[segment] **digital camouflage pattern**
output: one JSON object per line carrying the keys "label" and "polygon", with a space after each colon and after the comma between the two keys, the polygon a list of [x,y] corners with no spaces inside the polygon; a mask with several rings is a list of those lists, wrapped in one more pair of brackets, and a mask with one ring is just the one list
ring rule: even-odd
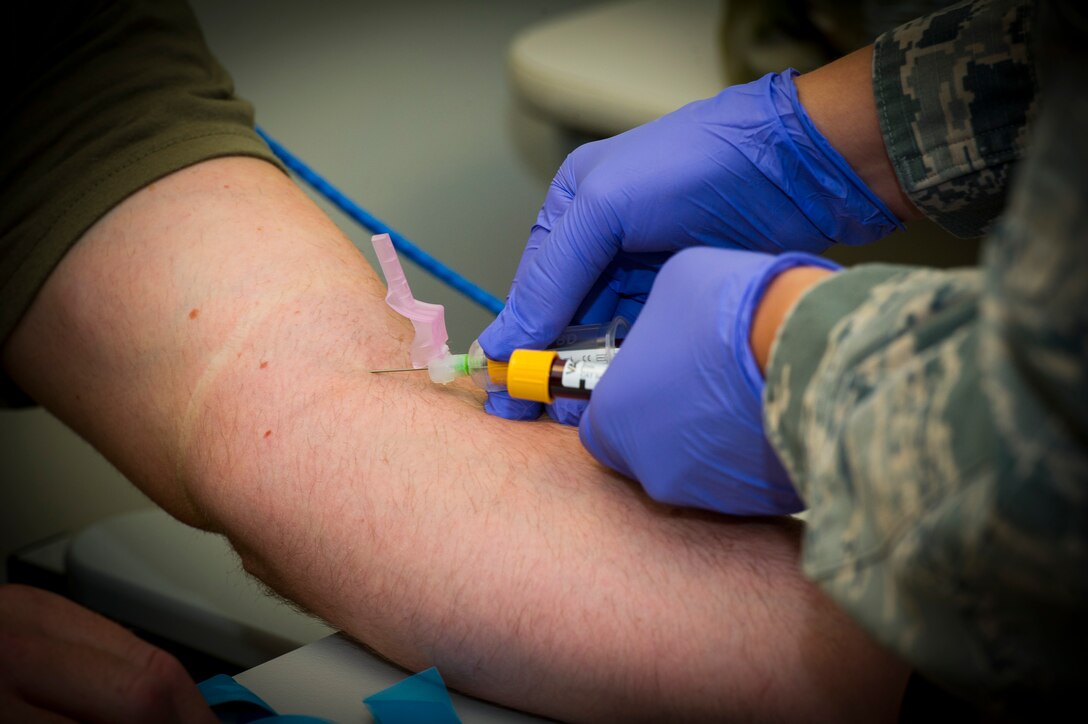
{"label": "digital camouflage pattern", "polygon": [[[803,557],[805,570],[860,623],[930,679],[976,702],[1024,718],[1064,706],[1078,706],[1088,673],[1081,659],[1088,640],[1088,177],[1088,92],[1082,63],[1071,63],[1048,79],[1028,146],[1022,131],[1005,135],[1008,143],[1031,150],[1018,171],[1007,209],[986,242],[980,269],[945,271],[872,264],[841,272],[814,288],[797,304],[779,334],[765,389],[765,423],[770,437],[810,509]],[[939,205],[946,220],[959,208],[968,214],[994,185],[982,174],[959,175]],[[1011,5],[981,3],[949,12],[997,12],[1009,18]],[[903,103],[910,108],[925,90],[916,85]],[[935,178],[942,175],[932,155],[925,156]],[[901,77],[918,78],[906,58]],[[919,127],[918,137],[936,138],[934,130]],[[937,80],[929,92],[941,96],[943,86]]]}
{"label": "digital camouflage pattern", "polygon": [[1036,112],[1036,76],[1032,45],[1036,12],[1033,3],[1008,0],[963,2],[906,24],[879,37],[874,46],[874,86],[880,123],[900,184],[921,211],[951,233],[961,237],[980,237],[1005,206],[1010,171],[1025,152],[1031,120]]}

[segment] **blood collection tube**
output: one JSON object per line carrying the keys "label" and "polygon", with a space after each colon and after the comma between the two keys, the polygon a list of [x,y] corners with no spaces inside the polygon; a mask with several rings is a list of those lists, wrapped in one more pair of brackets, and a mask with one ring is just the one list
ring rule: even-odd
{"label": "blood collection tube", "polygon": [[506,389],[512,397],[549,404],[559,397],[587,399],[608,367],[608,362],[589,359],[562,359],[556,350],[541,350],[517,349],[512,353],[506,373]]}

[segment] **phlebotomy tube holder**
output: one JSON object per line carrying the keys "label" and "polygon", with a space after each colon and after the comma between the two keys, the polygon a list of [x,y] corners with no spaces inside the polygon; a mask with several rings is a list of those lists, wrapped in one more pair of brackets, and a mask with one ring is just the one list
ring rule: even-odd
{"label": "phlebotomy tube holder", "polygon": [[488,391],[506,390],[513,397],[547,403],[551,403],[554,397],[588,397],[618,350],[629,326],[625,318],[618,317],[608,323],[578,325],[566,328],[548,350],[515,349],[508,363],[486,358],[477,340],[473,342],[467,354],[450,354],[431,360],[427,366],[431,381],[444,384],[461,377],[469,376],[477,386]]}

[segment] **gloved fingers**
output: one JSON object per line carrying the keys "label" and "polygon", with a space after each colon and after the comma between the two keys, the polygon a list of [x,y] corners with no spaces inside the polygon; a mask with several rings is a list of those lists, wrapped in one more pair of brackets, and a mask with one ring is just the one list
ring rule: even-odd
{"label": "gloved fingers", "polygon": [[550,232],[550,228],[542,226],[538,223],[532,227],[526,244],[522,252],[515,274],[511,283],[511,292],[517,284],[519,278],[523,275],[525,270],[538,250],[541,244]]}
{"label": "gloved fingers", "polygon": [[602,413],[602,408],[606,406],[598,400],[591,400],[582,413],[579,425],[579,437],[584,448],[599,462],[609,468],[631,479],[636,479],[622,454],[618,453],[614,445],[612,430],[602,425],[607,418],[607,413]]}
{"label": "gloved fingers", "polygon": [[647,300],[659,270],[673,253],[636,253],[620,252],[594,285],[572,320],[573,324],[609,323],[617,317],[623,317],[630,326],[635,322]]}
{"label": "gloved fingers", "polygon": [[749,354],[745,308],[767,273],[784,264],[797,264],[799,255],[776,257],[748,252],[700,248],[680,252],[662,269],[637,324],[633,325],[621,349],[598,384],[578,429],[584,447],[603,464],[638,481],[650,497],[662,503],[696,507],[732,514],[766,514],[799,510],[793,487],[764,436],[758,385],[740,362]]}
{"label": "gloved fingers", "polygon": [[516,347],[509,342],[512,337],[525,338],[518,334],[520,323],[510,303],[521,280],[526,276],[541,246],[551,234],[553,226],[569,207],[574,197],[575,187],[569,156],[553,179],[528,238],[506,298],[506,304],[494,320],[479,337],[479,341],[486,354],[493,359],[506,360]]}
{"label": "gloved fingers", "polygon": [[587,406],[587,400],[557,398],[555,402],[545,407],[547,414],[555,421],[561,424],[572,426],[577,426],[579,423]]}
{"label": "gloved fingers", "polygon": [[532,227],[513,280],[512,287],[516,285],[524,270],[558,221],[568,209],[574,198],[575,188],[569,169],[569,159],[561,168],[551,183],[535,222]]}
{"label": "gloved fingers", "polygon": [[580,325],[605,323],[613,319],[620,297],[617,291],[612,266],[602,276],[598,278],[584,298],[570,321],[569,325]]}
{"label": "gloved fingers", "polygon": [[537,250],[527,260],[511,290],[505,308],[480,337],[480,344],[488,355],[498,359],[507,359],[512,350],[521,347],[542,348],[555,339],[574,317],[575,313],[619,250],[620,240],[614,219],[601,223],[601,217],[608,219],[607,205],[584,202],[579,196]]}
{"label": "gloved fingers", "polygon": [[489,392],[485,405],[485,411],[489,414],[511,420],[534,420],[540,416],[543,406],[539,403],[514,398],[504,391]]}
{"label": "gloved fingers", "polygon": [[550,183],[535,224],[550,233],[555,227],[559,220],[566,214],[578,191],[578,178],[575,170],[574,153],[568,156],[560,167]]}
{"label": "gloved fingers", "polygon": [[639,317],[645,305],[645,297],[625,298],[620,299],[615,310],[615,316],[620,316],[627,320],[628,324],[633,324]]}
{"label": "gloved fingers", "polygon": [[[674,344],[665,344],[666,355],[657,354],[657,348],[662,341],[661,334],[682,325],[683,319],[666,319],[663,326],[658,318],[668,314],[660,309],[661,305],[670,306],[677,301],[667,291],[644,309],[650,315],[630,328],[622,347],[595,388],[589,404],[581,416],[579,431],[582,444],[599,462],[628,477],[636,479],[635,468],[650,425],[661,420],[660,415],[669,411],[660,406],[660,380],[669,380],[676,371],[668,368],[674,364],[665,356],[678,353],[681,348]],[[666,365],[665,375],[661,374],[660,364]]]}

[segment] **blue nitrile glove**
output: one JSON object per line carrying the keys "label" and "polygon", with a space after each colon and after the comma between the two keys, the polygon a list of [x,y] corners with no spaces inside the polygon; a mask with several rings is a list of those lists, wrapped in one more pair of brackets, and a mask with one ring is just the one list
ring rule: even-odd
{"label": "blue nitrile glove", "polygon": [[[677,249],[699,245],[740,248],[775,253],[793,250],[819,252],[835,242],[858,245],[880,238],[898,227],[899,222],[815,128],[797,99],[794,70],[725,90],[616,137],[584,145],[570,154],[553,180],[528,241],[504,309],[478,339],[488,357],[504,360],[517,347],[544,348],[567,324],[605,321],[622,312],[633,323],[657,268]],[[539,415],[539,407],[493,393],[486,408],[494,414],[515,419]]]}
{"label": "blue nitrile glove", "polygon": [[579,425],[584,447],[604,464],[640,482],[652,498],[663,502],[740,515],[788,514],[802,510],[803,504],[766,437],[762,421],[762,379],[749,344],[753,314],[769,283],[784,270],[802,265],[838,269],[835,263],[804,253],[793,252],[777,256],[745,251],[696,248],[678,253],[661,269],[645,308],[595,389]]}

